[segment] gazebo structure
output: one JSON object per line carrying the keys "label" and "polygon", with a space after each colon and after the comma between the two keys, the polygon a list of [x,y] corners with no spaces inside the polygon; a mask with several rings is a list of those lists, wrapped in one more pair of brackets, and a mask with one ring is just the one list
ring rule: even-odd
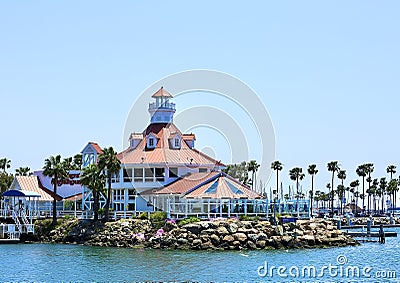
{"label": "gazebo structure", "polygon": [[212,172],[208,173],[195,173],[182,177],[161,189],[157,190],[153,190],[143,193],[144,196],[148,196],[149,200],[156,209],[166,211],[168,217],[181,218],[190,216],[205,217],[209,218],[216,217],[228,217],[243,215],[256,215],[263,214],[264,217],[267,213],[267,206],[266,201],[262,199],[262,196],[232,177],[223,172]]}

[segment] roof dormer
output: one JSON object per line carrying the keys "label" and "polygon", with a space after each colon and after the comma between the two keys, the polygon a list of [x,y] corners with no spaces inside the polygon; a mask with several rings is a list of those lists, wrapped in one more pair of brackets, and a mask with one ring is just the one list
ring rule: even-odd
{"label": "roof dormer", "polygon": [[170,142],[171,148],[176,149],[180,149],[181,147],[181,136],[177,133],[173,133],[175,134],[171,134],[170,139],[169,138]]}
{"label": "roof dormer", "polygon": [[156,136],[152,133],[149,133],[149,134],[146,139],[147,140],[147,144],[146,145],[148,149],[154,149],[156,146],[158,140]]}
{"label": "roof dormer", "polygon": [[196,139],[194,134],[190,133],[191,134],[184,134],[183,133],[182,138],[191,149],[194,149],[194,142]]}
{"label": "roof dormer", "polygon": [[143,138],[143,134],[141,133],[135,133],[135,132],[131,134],[129,140],[130,147],[131,149],[135,149],[142,140]]}

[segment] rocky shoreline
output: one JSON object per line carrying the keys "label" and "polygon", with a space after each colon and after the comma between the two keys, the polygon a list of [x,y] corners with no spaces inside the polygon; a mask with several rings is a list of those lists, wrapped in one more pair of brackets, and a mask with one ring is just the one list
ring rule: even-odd
{"label": "rocky shoreline", "polygon": [[149,220],[133,219],[126,219],[104,223],[100,221],[94,222],[89,220],[63,219],[55,229],[50,229],[49,220],[40,220],[35,223],[36,235],[28,240],[49,243],[80,244],[94,246],[140,248],[195,250],[251,250],[274,249],[318,248],[352,246],[360,244],[352,238],[345,235],[343,231],[337,229],[334,221],[322,219],[308,220],[299,220],[295,223],[288,223],[276,225],[271,225],[269,221],[240,221],[236,219],[203,221],[181,225],[172,220],[154,223]]}

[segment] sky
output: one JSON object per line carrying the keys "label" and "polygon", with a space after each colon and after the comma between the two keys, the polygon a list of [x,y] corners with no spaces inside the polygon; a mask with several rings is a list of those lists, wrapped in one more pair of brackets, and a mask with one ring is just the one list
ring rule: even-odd
{"label": "sky", "polygon": [[[129,111],[145,89],[164,77],[187,70],[200,69],[214,70],[232,75],[252,88],[267,109],[275,131],[276,158],[285,165],[280,177],[285,186],[289,184],[288,171],[296,165],[305,169],[312,163],[317,164],[320,172],[316,178],[317,189],[324,189],[330,179],[326,167],[327,162],[337,159],[342,168],[347,170],[348,182],[356,179],[355,169],[360,164],[372,161],[375,165],[374,177],[386,176],[386,167],[390,164],[400,165],[398,118],[400,103],[400,19],[398,15],[400,5],[398,1],[258,1],[234,3],[230,1],[202,1],[198,2],[176,1],[0,1],[0,156],[12,160],[12,171],[21,166],[28,166],[34,170],[40,169],[48,156],[58,154],[67,157],[80,152],[88,141],[96,141],[102,146],[114,146],[118,151],[122,150],[124,127]],[[231,156],[225,152],[223,138],[207,129],[195,129],[197,147],[213,154],[224,162],[229,163]],[[224,104],[226,113],[236,113],[236,106],[210,99],[196,97],[176,104],[180,112],[189,105]],[[250,158],[261,162],[256,143],[250,136]],[[303,186],[309,186],[310,180],[308,176],[303,182]],[[267,186],[274,186],[275,180],[273,176]],[[146,122],[150,117],[137,117]],[[267,172],[258,172],[266,178]]]}

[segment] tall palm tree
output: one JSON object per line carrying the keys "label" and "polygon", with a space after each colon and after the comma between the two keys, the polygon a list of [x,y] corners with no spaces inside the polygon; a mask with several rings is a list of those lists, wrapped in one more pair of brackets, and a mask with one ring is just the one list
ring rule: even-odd
{"label": "tall palm tree", "polygon": [[256,160],[252,160],[248,163],[247,170],[250,172],[252,172],[252,189],[255,190],[257,189],[256,180],[256,174],[260,165],[259,163],[258,165]]}
{"label": "tall palm tree", "polygon": [[[371,175],[374,171],[374,164],[372,163],[367,163],[365,164],[368,177],[367,180],[369,189],[370,187],[371,189],[371,184],[373,181],[372,177],[371,176]],[[370,196],[369,195],[369,199],[368,201],[370,200]],[[371,191],[374,192],[374,189]]]}
{"label": "tall palm tree", "polygon": [[309,175],[311,175],[311,183],[310,200],[310,208],[311,212],[310,215],[312,216],[313,203],[314,189],[314,179],[315,175],[319,172],[316,168],[317,165],[316,164],[312,164],[311,166],[310,164],[307,170]]}
{"label": "tall palm tree", "polygon": [[57,189],[58,185],[59,182],[64,180],[68,177],[68,173],[64,163],[63,163],[60,155],[56,155],[58,156],[51,156],[47,159],[45,160],[45,164],[43,168],[44,169],[43,174],[45,176],[51,177],[52,178],[53,190],[53,217],[52,224],[54,227],[57,223],[56,206]]}
{"label": "tall palm tree", "polygon": [[345,186],[341,184],[339,185],[338,185],[337,189],[337,193],[340,205],[340,213],[343,214],[343,203],[342,199],[344,198],[345,190]]}
{"label": "tall palm tree", "polygon": [[[398,181],[397,179],[393,179],[389,181],[388,185],[386,191],[387,189],[388,194],[392,197],[398,188]],[[393,210],[395,206],[393,204],[394,200],[392,198],[391,201],[391,209],[393,213],[395,211]]]}
{"label": "tall palm tree", "polygon": [[[393,175],[396,174],[396,168],[398,168],[394,165],[389,165],[386,170],[387,173],[390,174],[390,180],[394,179],[393,178]],[[392,202],[396,199],[396,198],[394,194],[395,194],[395,190],[393,190],[392,193],[392,195],[390,195],[391,201],[391,205],[393,209],[395,207],[395,203]]]}
{"label": "tall palm tree", "polygon": [[76,154],[75,156],[74,154],[73,160],[73,164],[74,170],[81,170],[82,168],[82,154]]}
{"label": "tall palm tree", "polygon": [[294,167],[296,168],[292,168],[289,172],[289,175],[291,180],[296,181],[296,189],[297,207],[297,216],[299,216],[299,198],[301,193],[299,190],[299,180],[303,180],[306,174],[302,173],[302,168],[298,167]]}
{"label": "tall palm tree", "polygon": [[381,205],[382,213],[384,213],[384,209],[385,197],[384,197],[385,195],[388,183],[385,177],[382,177],[380,180],[379,186],[381,201]]}
{"label": "tall palm tree", "polygon": [[16,176],[26,176],[30,175],[28,176],[32,175],[32,172],[30,172],[30,168],[28,167],[20,167],[16,169]]}
{"label": "tall palm tree", "polygon": [[359,177],[362,177],[362,194],[360,196],[362,199],[362,210],[365,214],[365,201],[364,203],[365,197],[365,178],[367,175],[367,170],[365,164],[364,164],[357,166],[356,172]]}
{"label": "tall palm tree", "polygon": [[273,161],[271,165],[271,169],[275,170],[276,172],[276,195],[280,196],[279,195],[279,173],[283,168],[283,164],[279,161]]}
{"label": "tall palm tree", "polygon": [[113,147],[111,147],[103,149],[103,153],[99,155],[99,162],[98,162],[100,170],[104,170],[107,177],[107,182],[108,186],[107,190],[107,194],[105,210],[105,220],[109,222],[109,214],[111,195],[111,190],[112,176],[113,174],[117,174],[120,170],[121,166],[121,162],[120,161],[117,157],[117,152],[114,151]]}
{"label": "tall palm tree", "polygon": [[11,160],[10,160],[6,158],[2,158],[1,160],[0,158],[0,169],[2,169],[4,174],[5,173],[7,172],[5,171],[11,167]]}
{"label": "tall palm tree", "polygon": [[331,203],[331,209],[333,215],[334,207],[334,192],[333,194],[334,187],[334,181],[335,173],[340,170],[338,163],[338,161],[332,161],[327,164],[327,168],[329,172],[332,172],[331,187],[331,198],[332,196]]}
{"label": "tall palm tree", "polygon": [[[346,172],[346,170],[339,170],[338,174],[337,175],[338,179],[342,180],[341,181],[341,184],[343,188],[344,189],[345,189],[344,182],[344,181],[347,177]],[[342,203],[342,201],[345,196],[344,193],[341,200],[340,198],[340,203]]]}
{"label": "tall palm tree", "polygon": [[98,166],[97,164],[90,164],[90,165],[84,168],[80,178],[82,186],[83,185],[90,189],[92,191],[93,199],[93,205],[94,221],[98,221],[98,217],[99,203],[100,193],[103,189],[105,186],[105,176]]}
{"label": "tall palm tree", "polygon": [[360,186],[359,180],[355,180],[350,183],[350,186],[353,190],[353,196],[355,200],[355,210],[354,215],[357,215],[358,211],[358,202],[359,194],[358,190],[359,184]]}

